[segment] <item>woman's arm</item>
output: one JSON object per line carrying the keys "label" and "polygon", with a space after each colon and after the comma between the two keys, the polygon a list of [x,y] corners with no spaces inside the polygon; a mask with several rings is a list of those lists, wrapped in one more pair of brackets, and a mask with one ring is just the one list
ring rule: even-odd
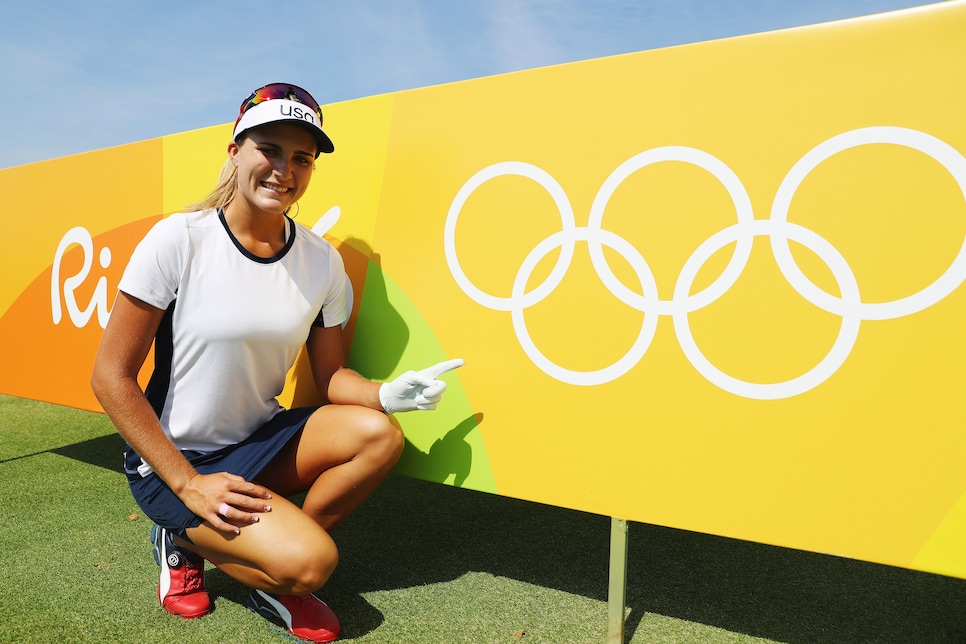
{"label": "woman's arm", "polygon": [[219,529],[237,533],[237,526],[224,522],[218,514],[219,505],[226,502],[234,506],[233,519],[252,520],[253,512],[263,511],[267,490],[229,474],[200,476],[166,435],[154,411],[138,384],[137,376],[147,356],[165,312],[122,292],[116,300],[96,356],[91,381],[93,392],[119,433],[184,502],[194,512]]}
{"label": "woman's arm", "polygon": [[120,434],[171,487],[177,494],[185,487],[189,479],[196,473],[164,433],[155,413],[137,382],[137,376],[147,356],[165,312],[122,292],[117,297],[95,359],[91,383],[94,394]]}
{"label": "woman's arm", "polygon": [[353,404],[368,407],[376,410],[384,411],[379,398],[379,383],[368,380],[346,366],[342,329],[339,325],[332,327],[312,327],[306,346],[315,384],[319,392],[328,402],[336,404]]}
{"label": "woman's arm", "polygon": [[341,326],[326,328],[312,328],[307,343],[308,353],[317,389],[331,403],[360,405],[391,414],[403,411],[435,409],[446,387],[446,383],[438,379],[440,375],[463,365],[463,359],[448,360],[418,371],[408,371],[397,377],[391,382],[383,383],[372,382],[346,367],[344,353]]}

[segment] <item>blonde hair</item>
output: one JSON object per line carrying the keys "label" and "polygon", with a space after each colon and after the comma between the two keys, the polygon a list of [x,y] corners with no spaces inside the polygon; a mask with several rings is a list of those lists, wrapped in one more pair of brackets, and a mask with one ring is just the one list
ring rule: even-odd
{"label": "blonde hair", "polygon": [[184,212],[198,211],[208,209],[223,209],[233,200],[237,193],[237,168],[232,160],[228,158],[222,168],[216,186],[209,194],[200,201],[185,208]]}

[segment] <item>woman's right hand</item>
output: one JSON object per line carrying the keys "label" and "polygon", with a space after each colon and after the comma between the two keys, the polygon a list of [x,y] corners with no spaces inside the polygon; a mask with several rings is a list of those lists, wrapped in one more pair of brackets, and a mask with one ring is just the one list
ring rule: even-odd
{"label": "woman's right hand", "polygon": [[225,472],[206,475],[197,473],[189,478],[179,496],[188,508],[216,529],[231,534],[238,534],[242,526],[258,522],[260,514],[272,511],[267,501],[273,497],[267,488],[248,481],[242,477]]}

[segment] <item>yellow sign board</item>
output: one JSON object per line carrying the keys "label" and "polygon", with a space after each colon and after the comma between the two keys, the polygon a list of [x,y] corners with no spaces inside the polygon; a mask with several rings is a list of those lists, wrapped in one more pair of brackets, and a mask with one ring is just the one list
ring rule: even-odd
{"label": "yellow sign board", "polygon": [[[464,357],[467,365],[449,375],[450,393],[437,413],[400,415],[409,442],[398,471],[425,479],[633,520],[966,577],[966,406],[960,402],[966,378],[966,83],[966,2],[953,2],[869,18],[595,60],[334,104],[324,110],[338,152],[322,160],[297,218],[339,245],[353,281],[352,364],[373,379],[450,357]],[[15,216],[4,219],[18,245],[5,255],[0,295],[0,391],[96,409],[85,382],[102,320],[132,245],[153,221],[197,199],[214,183],[231,128],[218,127],[0,172],[0,185]],[[283,400],[297,403],[314,397],[297,366]]]}

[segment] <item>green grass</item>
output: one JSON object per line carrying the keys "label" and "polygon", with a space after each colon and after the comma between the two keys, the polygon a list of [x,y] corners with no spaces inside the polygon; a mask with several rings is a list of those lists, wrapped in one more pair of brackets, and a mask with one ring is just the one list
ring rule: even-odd
{"label": "green grass", "polygon": [[[607,622],[609,518],[393,476],[334,535],[341,549],[341,564],[320,594],[341,617],[345,641],[362,643],[565,643],[604,642]],[[0,485],[4,506],[0,516],[0,642],[286,642],[292,639],[277,626],[244,609],[247,590],[212,567],[207,572],[208,587],[216,599],[216,612],[199,620],[182,620],[164,614],[154,597],[157,574],[148,543],[149,524],[131,498],[120,470],[122,442],[104,416],[0,395]],[[627,643],[752,643],[966,642],[966,581],[917,572],[635,523],[630,526],[626,639]]]}

